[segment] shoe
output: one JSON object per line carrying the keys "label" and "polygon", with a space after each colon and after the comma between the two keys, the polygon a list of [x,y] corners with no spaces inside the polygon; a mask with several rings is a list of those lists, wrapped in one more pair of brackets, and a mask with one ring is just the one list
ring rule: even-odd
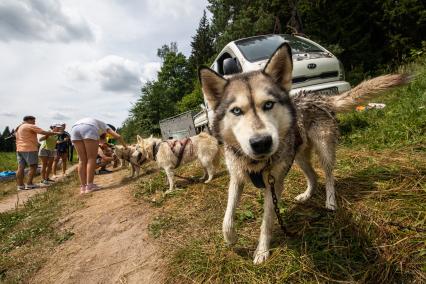
{"label": "shoe", "polygon": [[86,186],[85,193],[88,193],[99,190],[102,188],[95,184],[89,184],[87,185]]}
{"label": "shoe", "polygon": [[86,191],[86,185],[81,185],[80,188],[80,194],[84,194]]}
{"label": "shoe", "polygon": [[25,187],[25,185],[20,185],[22,186],[17,186],[17,190],[19,191],[27,189]]}
{"label": "shoe", "polygon": [[33,184],[27,184],[25,187],[26,190],[29,190],[39,188],[39,185]]}
{"label": "shoe", "polygon": [[55,183],[56,181],[49,178],[46,180],[50,183]]}
{"label": "shoe", "polygon": [[48,180],[42,180],[41,183],[45,185],[50,185],[50,184]]}
{"label": "shoe", "polygon": [[101,171],[100,169],[98,174],[108,174],[113,172],[105,169],[102,170]]}

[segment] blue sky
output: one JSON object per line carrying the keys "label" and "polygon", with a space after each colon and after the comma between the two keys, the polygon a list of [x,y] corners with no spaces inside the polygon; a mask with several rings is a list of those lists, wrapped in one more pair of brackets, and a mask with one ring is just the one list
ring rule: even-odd
{"label": "blue sky", "polygon": [[20,123],[24,115],[33,115],[37,117],[37,124],[44,128],[55,122],[66,122],[69,126],[82,117],[91,116],[119,126],[127,116],[130,107],[140,94],[140,88],[145,81],[154,79],[161,63],[156,54],[157,49],[166,43],[177,42],[179,50],[188,56],[190,52],[190,43],[207,4],[207,0],[89,0],[0,0],[0,104],[0,131],[7,125],[13,127]]}

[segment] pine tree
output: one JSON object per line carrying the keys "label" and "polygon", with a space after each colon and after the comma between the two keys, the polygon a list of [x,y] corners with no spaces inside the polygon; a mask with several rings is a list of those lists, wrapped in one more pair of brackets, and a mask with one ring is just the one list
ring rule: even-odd
{"label": "pine tree", "polygon": [[195,74],[198,67],[204,64],[208,64],[210,59],[214,54],[213,42],[213,38],[211,32],[209,22],[206,15],[206,11],[204,9],[202,18],[200,20],[199,25],[196,31],[196,33],[192,38],[191,46],[192,50],[191,54],[189,58],[189,64],[191,68],[195,71],[194,74]]}
{"label": "pine tree", "polygon": [[[4,129],[4,130],[1,136],[2,136],[3,140],[2,151],[9,152],[13,152],[15,148],[14,141],[14,139],[10,139],[11,134],[11,132],[8,126]],[[9,139],[7,139],[8,137]]]}

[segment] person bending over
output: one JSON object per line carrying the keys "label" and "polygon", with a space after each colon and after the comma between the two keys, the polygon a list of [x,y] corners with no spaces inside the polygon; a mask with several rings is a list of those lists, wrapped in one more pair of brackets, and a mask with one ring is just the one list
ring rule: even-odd
{"label": "person bending over", "polygon": [[79,157],[78,172],[80,180],[80,194],[87,193],[101,188],[93,183],[96,166],[96,162],[98,151],[100,137],[101,135],[110,134],[118,140],[126,148],[128,148],[122,137],[114,131],[105,123],[99,120],[92,118],[85,118],[76,122],[73,126],[71,132],[71,139]]}

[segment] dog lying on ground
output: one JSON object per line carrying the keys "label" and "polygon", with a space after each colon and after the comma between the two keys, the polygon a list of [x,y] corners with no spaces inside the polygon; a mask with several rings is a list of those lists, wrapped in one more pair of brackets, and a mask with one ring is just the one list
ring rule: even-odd
{"label": "dog lying on ground", "polygon": [[120,145],[119,145],[115,147],[114,151],[117,158],[121,159],[123,166],[123,163],[127,162],[130,164],[131,168],[131,177],[134,177],[136,172],[136,177],[139,176],[140,172],[140,168],[142,165],[146,160],[146,156],[144,156],[142,152],[137,150],[137,147],[132,145],[127,146],[127,149]]}
{"label": "dog lying on ground", "polygon": [[409,78],[405,75],[385,75],[366,81],[349,91],[336,96],[323,96],[302,92],[290,98],[289,94],[292,82],[292,56],[290,46],[284,42],[274,53],[262,71],[257,71],[233,76],[227,79],[206,67],[200,67],[199,75],[204,95],[210,106],[214,111],[213,132],[216,137],[224,142],[226,163],[230,174],[228,202],[223,223],[223,234],[227,243],[232,244],[236,242],[236,235],[234,227],[234,215],[246,179],[250,177],[254,184],[259,187],[265,187],[264,212],[258,246],[254,255],[254,264],[260,264],[268,258],[272,231],[274,209],[272,188],[277,199],[281,197],[283,181],[295,160],[306,176],[308,183],[307,190],[295,198],[301,202],[308,200],[316,187],[316,175],[311,163],[311,154],[314,149],[318,155],[321,166],[325,173],[326,191],[326,208],[333,210],[337,208],[334,185],[333,170],[335,163],[335,155],[339,128],[334,114],[351,110],[363,100],[368,99],[383,90],[406,83]]}
{"label": "dog lying on ground", "polygon": [[195,136],[182,140],[173,140],[163,141],[160,139],[152,137],[144,139],[137,135],[138,145],[142,150],[141,150],[148,159],[156,161],[159,167],[163,168],[165,170],[169,184],[169,188],[166,194],[174,190],[174,174],[173,170],[182,164],[186,164],[198,158],[203,168],[204,172],[203,180],[206,179],[204,183],[209,183],[212,179],[220,159],[219,152],[219,145],[217,140],[212,136],[203,132]]}

